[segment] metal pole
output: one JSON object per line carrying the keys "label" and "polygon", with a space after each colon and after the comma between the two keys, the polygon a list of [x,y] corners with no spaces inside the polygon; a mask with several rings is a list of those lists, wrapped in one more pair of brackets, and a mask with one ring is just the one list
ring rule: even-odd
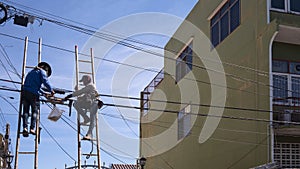
{"label": "metal pole", "polygon": [[[81,145],[80,130],[80,116],[78,112],[77,113],[77,132],[78,148],[78,169],[81,169]],[[76,86],[79,87],[79,74],[78,67],[79,69],[78,60],[78,47],[76,44],[75,49],[75,59],[76,63],[75,61],[76,65]]]}
{"label": "metal pole", "polygon": [[22,90],[24,83],[25,71],[26,63],[27,53],[28,41],[28,37],[25,37],[25,43],[24,47],[23,62],[22,71],[21,88],[20,96],[19,109],[18,126],[17,132],[16,149],[15,154],[16,152],[15,157],[15,162],[14,169],[17,169],[18,167],[18,155],[19,151],[20,137],[20,130],[22,111]]}

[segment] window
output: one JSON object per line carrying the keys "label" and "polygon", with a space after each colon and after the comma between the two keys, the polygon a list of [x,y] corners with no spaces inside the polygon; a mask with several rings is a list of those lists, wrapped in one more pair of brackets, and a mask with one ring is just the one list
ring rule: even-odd
{"label": "window", "polygon": [[287,104],[285,103],[292,104],[299,104],[300,102],[300,63],[296,62],[292,62],[284,61],[273,60],[272,63],[273,63],[272,67],[273,75],[273,92],[274,102],[278,104]]}
{"label": "window", "polygon": [[278,162],[281,167],[284,168],[300,168],[300,144],[298,143],[276,143],[274,147],[274,161]]}
{"label": "window", "polygon": [[192,62],[193,56],[192,45],[192,41],[190,44],[186,46],[182,52],[181,52],[176,60],[176,82],[178,82],[188,73],[192,70]]}
{"label": "window", "polygon": [[291,76],[291,94],[292,98],[296,98],[294,99],[293,99],[292,103],[295,104],[295,103],[299,104],[300,102],[300,100],[297,98],[300,98],[300,77],[298,76]]}
{"label": "window", "polygon": [[300,1],[298,0],[290,0],[290,11],[293,12],[300,13]]}
{"label": "window", "polygon": [[285,10],[286,6],[285,8],[286,4],[285,6],[285,0],[271,0],[271,8],[282,10]]}
{"label": "window", "polygon": [[287,73],[288,71],[288,63],[287,61],[283,61],[273,60],[272,63],[272,71],[274,72]]}
{"label": "window", "polygon": [[289,13],[293,13],[300,14],[300,1],[298,0],[271,0],[271,9],[277,11],[285,12]]}
{"label": "window", "polygon": [[189,105],[187,106],[181,110],[178,114],[178,140],[179,140],[185,137],[189,134],[191,127],[191,105]]}
{"label": "window", "polygon": [[240,25],[240,0],[228,0],[212,18],[210,22],[211,38],[211,42],[214,47],[218,45],[221,42],[231,33]]}
{"label": "window", "polygon": [[288,97],[288,77],[287,75],[283,75],[273,74],[273,98],[274,98],[276,103],[285,103],[287,102],[286,98]]}

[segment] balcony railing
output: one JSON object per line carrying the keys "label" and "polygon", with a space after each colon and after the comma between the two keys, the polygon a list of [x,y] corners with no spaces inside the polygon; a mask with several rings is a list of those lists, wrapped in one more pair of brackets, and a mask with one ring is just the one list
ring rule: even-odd
{"label": "balcony railing", "polygon": [[273,119],[277,121],[281,121],[283,122],[278,125],[289,125],[288,121],[289,122],[300,122],[300,98],[298,97],[289,97],[285,98],[281,98],[273,99],[273,107],[274,111],[273,115]]}
{"label": "balcony railing", "polygon": [[148,111],[150,106],[150,101],[149,103],[150,96],[151,94],[164,78],[164,69],[162,69],[147,86],[142,92],[141,95],[141,109],[143,113],[144,116]]}

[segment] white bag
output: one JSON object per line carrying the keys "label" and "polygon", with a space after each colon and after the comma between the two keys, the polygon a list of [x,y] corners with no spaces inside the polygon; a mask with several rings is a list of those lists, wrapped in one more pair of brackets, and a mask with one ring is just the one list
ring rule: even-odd
{"label": "white bag", "polygon": [[58,107],[54,106],[48,117],[48,119],[55,122],[56,120],[57,122],[58,118],[59,120],[63,112],[66,112],[64,110],[60,110]]}

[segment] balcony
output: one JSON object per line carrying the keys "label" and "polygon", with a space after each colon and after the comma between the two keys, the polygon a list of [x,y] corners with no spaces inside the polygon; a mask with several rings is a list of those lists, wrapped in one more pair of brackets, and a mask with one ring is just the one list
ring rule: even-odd
{"label": "balcony", "polygon": [[273,102],[273,120],[277,122],[274,127],[275,131],[276,134],[281,135],[287,135],[300,136],[300,125],[299,125],[295,123],[300,123],[300,98],[296,97],[288,97],[284,99],[274,99]]}
{"label": "balcony", "polygon": [[144,116],[145,115],[149,112],[148,111],[150,106],[150,97],[152,92],[154,91],[164,78],[164,71],[163,68],[145,88],[141,93],[141,110]]}

